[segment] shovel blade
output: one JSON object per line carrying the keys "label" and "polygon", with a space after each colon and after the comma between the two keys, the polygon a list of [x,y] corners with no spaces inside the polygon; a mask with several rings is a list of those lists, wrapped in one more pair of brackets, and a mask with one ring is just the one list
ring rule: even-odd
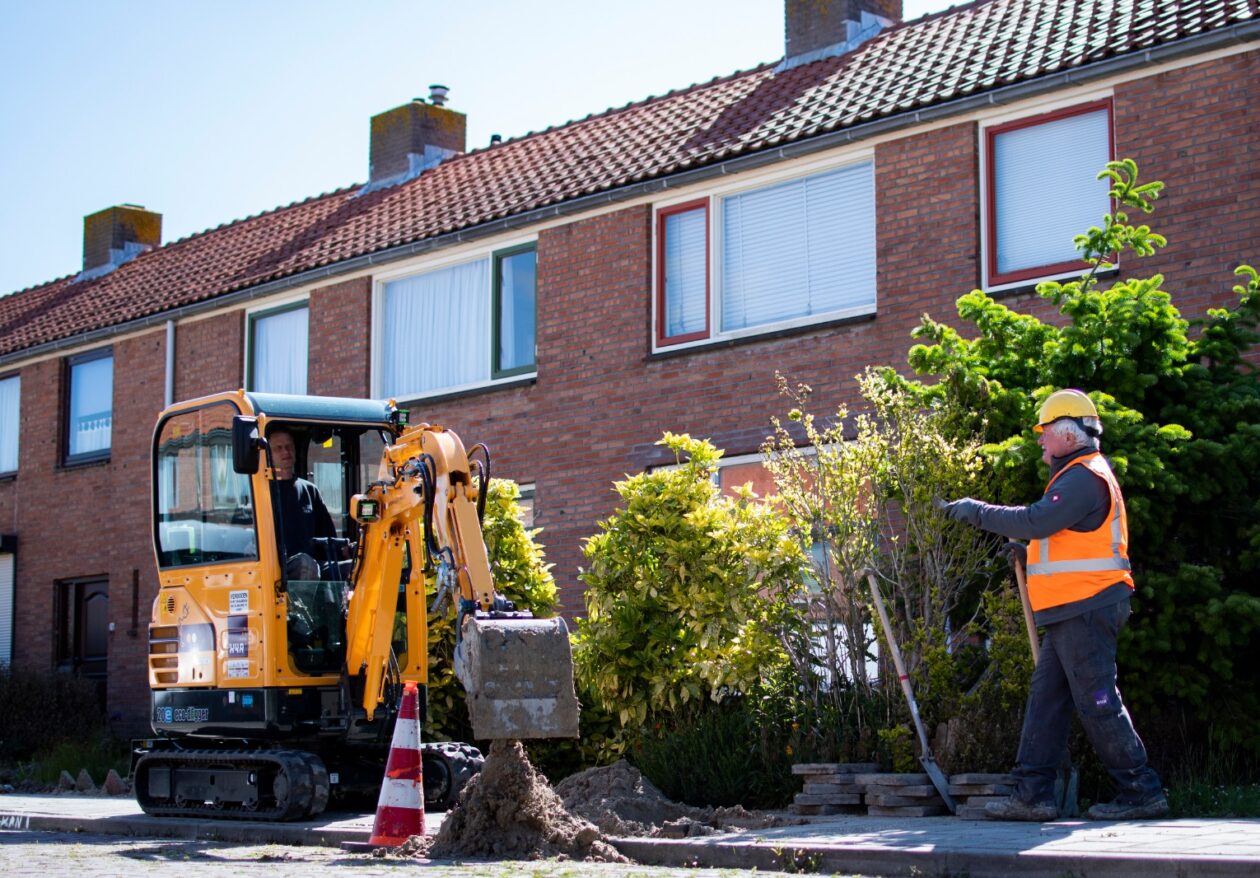
{"label": "shovel blade", "polygon": [[579,706],[575,695],[572,656],[567,628],[563,619],[471,617],[465,618],[462,637],[455,654],[455,672],[466,691],[474,738],[481,740],[578,737]]}
{"label": "shovel blade", "polygon": [[957,807],[948,790],[949,786],[948,779],[933,757],[929,755],[920,756],[921,764],[951,814],[956,814]]}

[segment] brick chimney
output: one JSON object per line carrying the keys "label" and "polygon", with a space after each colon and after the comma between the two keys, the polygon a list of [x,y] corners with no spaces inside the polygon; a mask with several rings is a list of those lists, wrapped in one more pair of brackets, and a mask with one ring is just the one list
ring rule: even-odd
{"label": "brick chimney", "polygon": [[445,107],[447,87],[435,85],[430,87],[430,99],[415,98],[411,102],[371,117],[370,164],[368,189],[402,182],[454,155],[466,151],[466,115]]}
{"label": "brick chimney", "polygon": [[902,0],[785,0],[785,58],[779,67],[780,71],[848,52],[892,24],[901,21],[903,11]]}
{"label": "brick chimney", "polygon": [[148,250],[160,246],[162,215],[137,205],[123,204],[84,217],[83,271],[78,278],[85,279],[102,275]]}

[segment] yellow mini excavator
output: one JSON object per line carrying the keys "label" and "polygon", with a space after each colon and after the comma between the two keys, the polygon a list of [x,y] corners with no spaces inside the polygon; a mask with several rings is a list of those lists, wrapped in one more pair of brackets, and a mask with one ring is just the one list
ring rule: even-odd
{"label": "yellow mini excavator", "polygon": [[[456,675],[465,689],[477,740],[577,737],[578,712],[567,629],[562,619],[538,619],[515,609],[495,591],[481,529],[491,459],[483,445],[466,450],[455,432],[427,424],[407,425],[407,413],[390,402],[235,392],[175,404],[158,418],[153,447],[154,542],[160,581],[148,633],[153,738],[134,743],[133,784],[139,804],[149,814],[268,820],[297,820],[322,812],[332,795],[374,795],[379,786],[405,679],[420,683],[422,712],[428,675],[427,614],[452,603],[457,617]],[[425,800],[430,808],[447,808],[481,763],[480,752],[465,743],[423,745]],[[278,467],[270,439],[282,432],[286,467]],[[427,578],[437,580],[438,599],[426,607]],[[297,488],[289,470],[307,475]]]}

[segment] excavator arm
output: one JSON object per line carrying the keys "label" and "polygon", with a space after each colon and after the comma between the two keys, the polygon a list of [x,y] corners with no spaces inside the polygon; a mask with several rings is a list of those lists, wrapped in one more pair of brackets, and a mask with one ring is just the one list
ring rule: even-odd
{"label": "excavator arm", "polygon": [[534,619],[531,614],[514,610],[495,590],[478,511],[479,492],[486,486],[475,480],[467,452],[456,434],[441,427],[422,424],[408,428],[383,453],[380,479],[351,500],[351,514],[362,526],[360,544],[351,578],[352,587],[347,614],[347,673],[363,675],[363,708],[370,718],[378,706],[391,659],[393,623],[406,554],[412,559],[405,586],[408,652],[413,655],[427,655],[425,577],[431,571],[439,581],[435,611],[445,594],[457,597],[455,671],[466,691],[474,733],[478,739],[576,737],[578,712],[568,634],[562,619]]}

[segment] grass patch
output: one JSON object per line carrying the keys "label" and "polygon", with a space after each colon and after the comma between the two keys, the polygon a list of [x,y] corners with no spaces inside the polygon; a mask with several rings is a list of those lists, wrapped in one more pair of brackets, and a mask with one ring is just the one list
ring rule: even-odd
{"label": "grass patch", "polygon": [[1212,818],[1251,818],[1260,817],[1260,783],[1244,784],[1217,784],[1189,781],[1174,784],[1168,788],[1168,796],[1172,817]]}

